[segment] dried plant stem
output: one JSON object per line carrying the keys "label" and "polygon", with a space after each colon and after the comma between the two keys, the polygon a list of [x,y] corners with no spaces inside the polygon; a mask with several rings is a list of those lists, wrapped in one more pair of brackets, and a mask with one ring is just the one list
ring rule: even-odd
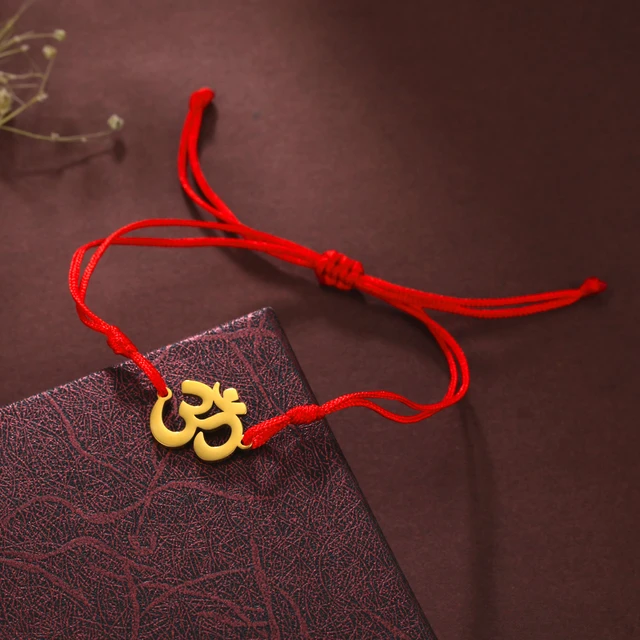
{"label": "dried plant stem", "polygon": [[21,6],[18,10],[0,29],[0,41],[2,41],[11,31],[20,18],[29,7],[33,4],[34,0],[26,0]]}
{"label": "dried plant stem", "polygon": [[1,76],[9,81],[30,79],[31,78],[42,78],[43,74],[39,72],[32,72],[20,74],[12,74],[4,72],[1,72],[0,75]]}
{"label": "dried plant stem", "polygon": [[[40,33],[33,30],[15,33],[16,24],[28,8],[33,4],[34,0],[26,0],[14,15],[5,22],[0,24],[0,63],[5,69],[7,64],[15,63],[19,59],[27,61],[31,68],[18,73],[0,70],[0,130],[37,140],[53,142],[86,142],[91,139],[102,138],[122,128],[124,120],[114,113],[107,120],[108,129],[88,134],[63,136],[55,132],[45,135],[7,125],[31,107],[48,99],[47,87],[58,51],[56,44],[65,40],[66,34],[64,29],[58,28],[48,33]],[[30,45],[24,41],[47,40],[55,42],[44,44],[41,49],[42,56],[48,62],[43,72],[40,67],[29,55]]]}
{"label": "dried plant stem", "polygon": [[[22,98],[14,93],[13,95],[15,100],[21,105],[23,105],[25,102]],[[12,91],[14,87],[15,86],[12,86]]]}
{"label": "dried plant stem", "polygon": [[27,40],[44,39],[54,39],[54,33],[40,33],[28,32],[11,38],[4,43],[0,44],[0,51],[7,47],[12,45],[21,43]]}
{"label": "dried plant stem", "polygon": [[36,99],[44,95],[44,91],[52,70],[54,62],[54,58],[51,58],[48,62],[47,67],[41,79],[40,85]]}
{"label": "dried plant stem", "polygon": [[40,94],[37,94],[31,98],[31,99],[20,106],[4,117],[0,119],[0,127],[6,128],[5,124],[20,114],[33,105],[40,101],[41,101]]}
{"label": "dried plant stem", "polygon": [[18,48],[9,50],[8,51],[0,52],[0,58],[4,58],[19,54],[24,52],[24,48],[19,47]]}
{"label": "dried plant stem", "polygon": [[4,126],[3,129],[7,131],[33,139],[38,140],[54,142],[85,142],[91,139],[104,137],[112,135],[113,131],[109,129],[104,131],[81,135],[65,136],[60,136],[54,133],[48,135],[38,134],[23,130],[10,126]]}

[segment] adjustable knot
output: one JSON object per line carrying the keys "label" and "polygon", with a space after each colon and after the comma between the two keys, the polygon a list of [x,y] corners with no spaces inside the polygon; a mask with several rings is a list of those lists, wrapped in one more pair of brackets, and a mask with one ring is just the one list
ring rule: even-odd
{"label": "adjustable knot", "polygon": [[333,250],[329,250],[322,254],[315,267],[315,271],[318,281],[323,285],[335,287],[342,290],[351,290],[356,286],[359,279],[365,273],[362,264],[358,261],[352,259],[345,255]]}
{"label": "adjustable knot", "polygon": [[203,111],[212,101],[215,95],[215,93],[209,88],[204,87],[194,92],[193,92],[190,98],[189,105],[191,111]]}
{"label": "adjustable knot", "polygon": [[294,408],[288,411],[285,415],[290,425],[300,425],[309,424],[323,418],[325,414],[321,407],[317,405],[302,405]]}
{"label": "adjustable knot", "polygon": [[139,351],[137,349],[131,341],[118,327],[112,326],[107,335],[107,345],[117,354],[129,358],[130,358]]}
{"label": "adjustable knot", "polygon": [[296,407],[283,414],[281,414],[251,427],[244,433],[241,443],[254,449],[263,445],[272,437],[283,429],[291,425],[303,425],[312,423],[323,418],[326,414],[322,407],[317,405],[305,405]]}
{"label": "adjustable knot", "polygon": [[602,292],[607,289],[607,284],[595,277],[591,277],[586,279],[584,283],[581,285],[580,290],[583,296],[594,295]]}

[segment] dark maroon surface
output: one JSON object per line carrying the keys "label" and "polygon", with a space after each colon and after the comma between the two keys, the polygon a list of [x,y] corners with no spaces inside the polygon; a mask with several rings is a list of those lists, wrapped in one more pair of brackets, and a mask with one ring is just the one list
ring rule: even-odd
{"label": "dark maroon surface", "polygon": [[[443,317],[468,354],[473,382],[465,403],[422,424],[398,427],[359,409],[332,416],[329,422],[384,532],[439,639],[625,638],[639,637],[640,437],[636,405],[639,354],[640,134],[640,6],[637,1],[490,2],[406,0],[127,1],[40,1],[30,28],[62,26],[70,33],[60,52],[46,105],[23,120],[39,130],[90,130],[115,110],[128,121],[116,153],[106,145],[57,148],[0,134],[0,208],[3,232],[0,254],[0,404],[12,402],[119,361],[98,337],[79,324],[65,286],[68,261],[77,246],[143,216],[191,216],[177,184],[174,157],[190,91],[206,83],[218,90],[216,127],[209,127],[202,153],[204,172],[243,221],[322,250],[334,248],[362,261],[367,271],[402,284],[453,295],[501,296],[577,285],[594,274],[612,285],[607,295],[545,316],[496,323]],[[265,305],[274,307],[320,401],[351,390],[387,388],[427,401],[439,399],[447,386],[443,360],[432,340],[413,323],[371,301],[319,288],[311,274],[231,251],[171,251],[115,248],[99,271],[88,301],[146,350],[172,343]]]}
{"label": "dark maroon surface", "polygon": [[[0,637],[16,639],[181,638],[403,638],[435,638],[383,538],[325,421],[288,431],[258,451],[235,456],[220,464],[199,463],[191,447],[170,451],[154,442],[147,425],[155,394],[130,364],[99,372],[0,410]],[[315,400],[271,309],[262,311],[152,353],[152,361],[163,371],[180,402],[180,383],[187,378],[236,389],[247,406],[246,426]]]}

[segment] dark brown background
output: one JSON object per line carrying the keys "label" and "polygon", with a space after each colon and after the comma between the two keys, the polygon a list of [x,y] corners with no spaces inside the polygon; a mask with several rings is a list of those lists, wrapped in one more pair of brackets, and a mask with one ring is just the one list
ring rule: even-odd
{"label": "dark brown background", "polygon": [[[79,324],[66,285],[68,262],[75,247],[138,218],[192,216],[178,186],[174,157],[190,91],[206,83],[217,90],[218,121],[204,145],[202,165],[215,188],[245,222],[319,249],[335,248],[361,260],[369,272],[409,286],[456,295],[499,296],[575,286],[591,274],[611,282],[607,295],[546,315],[492,323],[449,316],[442,319],[466,349],[472,370],[472,389],[461,405],[415,426],[399,426],[357,409],[329,419],[398,559],[439,638],[633,638],[640,634],[638,381],[638,200],[639,26],[637,2],[437,2],[310,1],[42,1],[25,22],[25,27],[64,27],[68,31],[50,87],[51,100],[20,122],[43,131],[95,130],[113,110],[127,119],[121,145],[54,146],[0,134],[0,208],[2,219],[0,337],[1,405],[117,362],[101,338]],[[442,356],[420,326],[369,300],[318,288],[312,275],[249,255],[214,250],[172,251],[117,248],[109,254],[88,298],[98,312],[127,331],[144,351],[170,343],[265,305],[275,308],[320,401],[350,390],[389,388],[426,401],[440,399],[447,382]],[[16,4],[2,0],[5,15]]]}

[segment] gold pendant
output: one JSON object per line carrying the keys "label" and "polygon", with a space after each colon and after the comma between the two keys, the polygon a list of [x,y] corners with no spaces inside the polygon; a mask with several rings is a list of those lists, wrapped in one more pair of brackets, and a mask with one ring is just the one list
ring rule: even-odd
{"label": "gold pendant", "polygon": [[[163,409],[166,402],[173,397],[170,388],[166,397],[159,396],[151,412],[150,421],[151,433],[160,444],[172,448],[186,445],[194,438],[194,451],[199,458],[205,461],[218,461],[230,456],[237,448],[249,450],[250,446],[242,444],[243,426],[238,416],[247,414],[246,404],[238,402],[238,393],[234,388],[228,388],[221,395],[219,381],[212,387],[198,381],[186,380],[181,385],[182,394],[198,396],[202,400],[201,404],[194,406],[182,400],[179,409],[179,414],[186,423],[181,431],[171,431],[163,423]],[[213,446],[206,443],[203,432],[216,429],[227,424],[231,430],[231,435],[223,445]],[[197,417],[209,411],[214,403],[220,412],[206,418]],[[195,434],[198,429],[202,430]]]}

